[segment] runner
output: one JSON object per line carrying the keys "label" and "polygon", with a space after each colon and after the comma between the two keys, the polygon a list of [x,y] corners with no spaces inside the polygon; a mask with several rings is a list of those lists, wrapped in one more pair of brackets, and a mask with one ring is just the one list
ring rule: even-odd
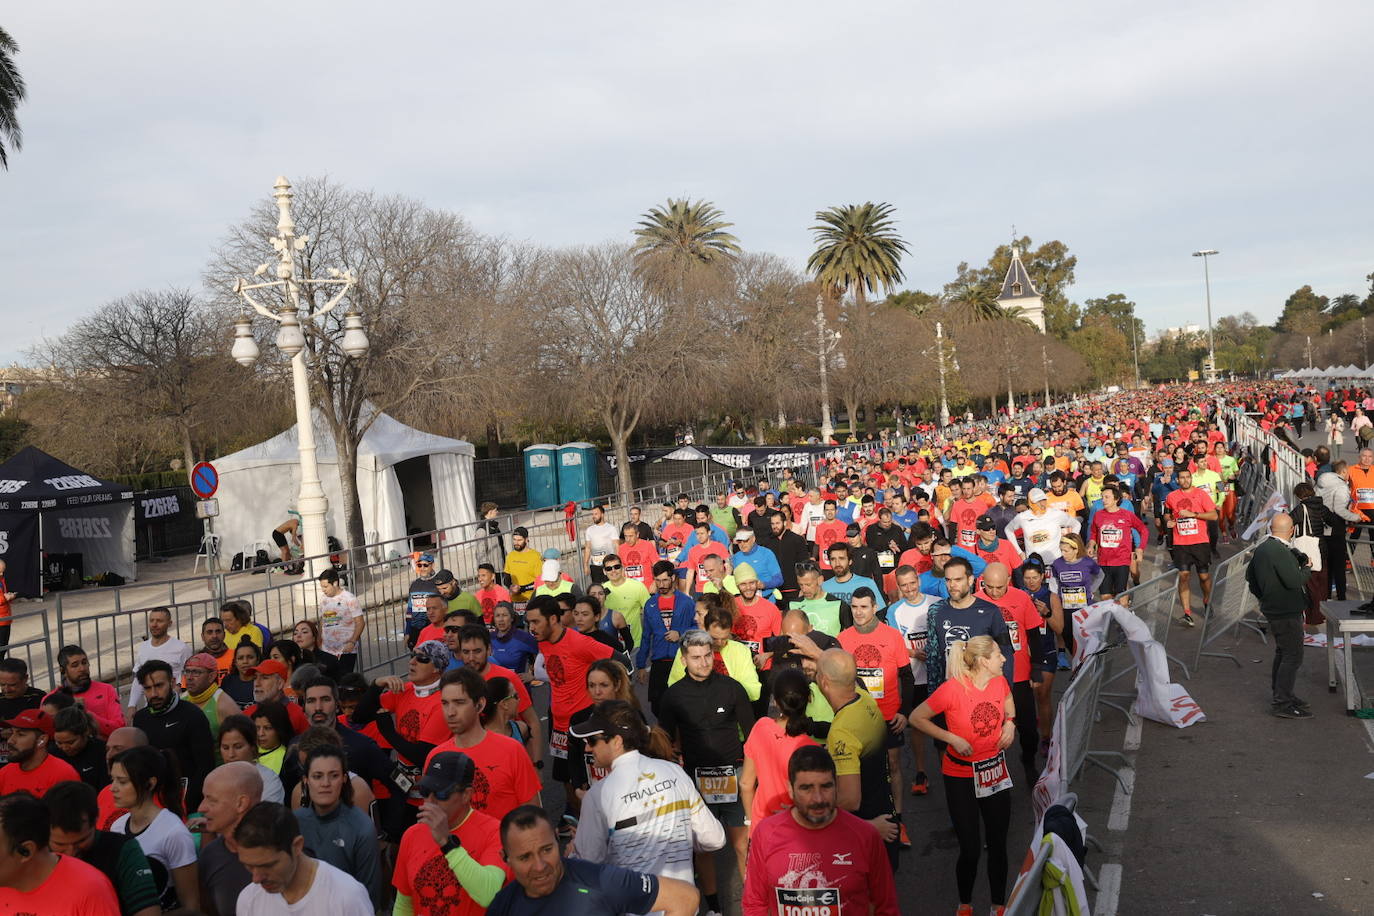
{"label": "runner", "polygon": [[[1058,542],[1061,534],[1079,532],[1079,523],[1063,510],[1051,508],[1045,491],[1037,487],[1030,490],[1028,497],[1028,509],[1016,515],[1003,531],[1008,538],[1018,545],[1023,555],[1037,554],[1048,564],[1059,557]],[[1076,498],[1077,492],[1066,491]],[[1022,535],[1018,541],[1018,532]]]}
{"label": "runner", "polygon": [[606,593],[605,606],[611,612],[620,614],[629,628],[634,646],[642,644],[644,611],[649,599],[649,591],[640,579],[627,576],[625,564],[618,555],[612,556],[608,554],[603,560],[601,567],[607,579],[602,583]]}
{"label": "runner", "polygon": [[1039,730],[1036,701],[1032,685],[1053,657],[1053,650],[1046,659],[1044,636],[1045,622],[1028,593],[1011,585],[1011,572],[1001,563],[992,563],[984,573],[977,595],[998,606],[1008,627],[1011,645],[1014,652],[1011,691],[1016,710],[1016,724],[1023,766],[1027,777],[1027,785],[1034,785],[1040,776],[1036,760],[1039,747]]}
{"label": "runner", "polygon": [[757,719],[744,745],[744,761],[740,776],[740,798],[747,814],[746,822],[751,835],[764,818],[789,807],[791,800],[788,793],[788,762],[793,752],[800,747],[817,744],[814,735],[821,731],[806,712],[811,697],[810,684],[805,674],[798,668],[786,668],[779,671],[772,684],[772,699],[779,711],[775,717],[764,716]]}
{"label": "runner", "polygon": [[1121,492],[1116,486],[1106,485],[1101,490],[1103,508],[1094,514],[1091,524],[1091,538],[1088,545],[1088,554],[1097,561],[1103,572],[1100,594],[1103,598],[1119,595],[1128,588],[1134,571],[1138,571],[1148,539],[1149,529],[1137,515],[1121,508]]}
{"label": "runner", "polygon": [[1213,554],[1205,521],[1215,521],[1218,514],[1215,504],[1207,493],[1193,486],[1191,472],[1185,468],[1177,468],[1176,475],[1179,488],[1168,494],[1165,502],[1166,522],[1172,537],[1171,559],[1178,570],[1178,592],[1182,613],[1181,622],[1190,628],[1195,625],[1191,604],[1190,577],[1195,571],[1201,588],[1205,614],[1210,609],[1211,585],[1210,566]]}
{"label": "runner", "polygon": [[657,717],[662,694],[667,689],[669,676],[679,643],[684,633],[695,628],[695,602],[687,595],[676,588],[678,582],[675,564],[670,561],[658,561],[652,569],[655,591],[644,611],[644,639],[638,647],[635,662],[640,682],[648,684],[648,696],[651,708]]}
{"label": "runner", "polygon": [[[913,683],[913,704],[918,705],[928,696],[926,658],[928,613],[940,599],[922,592],[920,588],[920,578],[913,567],[904,565],[895,572],[900,599],[889,607],[889,619],[905,641]],[[928,791],[928,780],[924,767],[927,741],[923,735],[913,730],[908,733],[916,769],[910,791],[913,796],[925,796]]]}

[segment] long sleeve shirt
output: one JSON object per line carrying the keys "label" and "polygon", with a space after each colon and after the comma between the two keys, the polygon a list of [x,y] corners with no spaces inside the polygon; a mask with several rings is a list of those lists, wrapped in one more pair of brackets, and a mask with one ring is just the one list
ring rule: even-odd
{"label": "long sleeve shirt", "polygon": [[671,630],[675,630],[679,636],[696,627],[695,602],[691,597],[680,591],[673,591],[673,606],[669,619],[665,622],[665,614],[660,605],[660,595],[654,592],[645,604],[643,616],[643,639],[636,653],[636,666],[640,668],[647,667],[651,661],[670,660],[677,651],[679,643],[666,640],[666,635]]}
{"label": "long sleeve shirt", "polygon": [[781,587],[783,583],[783,576],[777,556],[768,548],[756,543],[755,547],[749,551],[737,551],[732,558],[732,564],[748,563],[759,578],[761,586],[765,591]]}

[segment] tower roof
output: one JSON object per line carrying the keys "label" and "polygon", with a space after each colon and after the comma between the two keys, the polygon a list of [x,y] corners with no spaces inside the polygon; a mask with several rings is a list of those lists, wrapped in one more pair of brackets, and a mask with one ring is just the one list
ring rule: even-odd
{"label": "tower roof", "polygon": [[998,297],[998,301],[1020,299],[1035,298],[1039,296],[1026,268],[1021,259],[1021,253],[1018,245],[1012,245],[1012,260],[1005,277]]}

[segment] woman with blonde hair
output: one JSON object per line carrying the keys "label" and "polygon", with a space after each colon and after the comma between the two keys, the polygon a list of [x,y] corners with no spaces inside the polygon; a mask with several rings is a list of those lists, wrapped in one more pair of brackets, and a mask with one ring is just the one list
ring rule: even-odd
{"label": "woman with blonde hair", "polygon": [[[911,725],[945,744],[942,768],[947,806],[959,845],[956,874],[959,898],[958,916],[972,916],[972,894],[983,842],[979,825],[985,830],[988,853],[988,878],[994,916],[1003,914],[1007,891],[1007,835],[1010,819],[1012,782],[1003,752],[1016,740],[1015,709],[1010,686],[1003,675],[1004,656],[993,638],[983,635],[951,643],[947,655],[947,679],[912,714]],[[932,721],[939,714],[944,715],[944,728]]]}

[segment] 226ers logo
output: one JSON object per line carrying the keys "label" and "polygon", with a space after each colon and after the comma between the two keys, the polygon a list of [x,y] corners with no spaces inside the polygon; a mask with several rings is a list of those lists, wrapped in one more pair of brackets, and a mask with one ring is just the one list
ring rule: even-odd
{"label": "226ers logo", "polygon": [[1001,725],[1001,714],[995,704],[988,702],[979,702],[970,713],[970,722],[976,734],[981,738],[986,738],[993,734]]}
{"label": "226ers logo", "polygon": [[432,916],[457,916],[461,911],[464,894],[444,856],[437,853],[418,870],[411,883],[415,892],[414,911]]}
{"label": "226ers logo", "polygon": [[549,677],[550,683],[556,686],[562,686],[565,681],[565,670],[564,663],[561,656],[546,656],[545,663],[546,670]]}
{"label": "226ers logo", "polygon": [[861,644],[855,648],[853,655],[857,668],[882,668],[882,655],[877,646],[870,644]]}

